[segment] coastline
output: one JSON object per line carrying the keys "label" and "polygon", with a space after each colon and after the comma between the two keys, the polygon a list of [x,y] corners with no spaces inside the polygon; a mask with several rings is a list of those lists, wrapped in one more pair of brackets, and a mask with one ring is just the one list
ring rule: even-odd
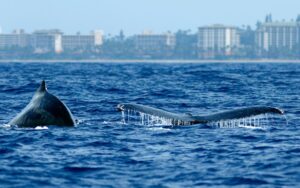
{"label": "coastline", "polygon": [[78,60],[66,59],[52,59],[54,60],[46,59],[25,59],[27,60],[19,59],[9,59],[7,60],[0,60],[0,63],[118,63],[156,63],[160,64],[161,63],[180,64],[193,63],[197,64],[206,63],[300,63],[300,59],[293,60],[285,59],[243,59],[223,60],[200,60],[172,59],[160,59],[156,60],[146,59],[82,59]]}

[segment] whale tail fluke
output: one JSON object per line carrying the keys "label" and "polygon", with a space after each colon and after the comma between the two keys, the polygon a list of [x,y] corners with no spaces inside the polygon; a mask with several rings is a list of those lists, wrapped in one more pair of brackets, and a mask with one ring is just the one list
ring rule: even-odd
{"label": "whale tail fluke", "polygon": [[117,105],[117,111],[134,111],[149,115],[163,118],[170,119],[177,124],[181,122],[182,125],[189,124],[204,124],[212,122],[240,119],[245,118],[266,114],[277,114],[281,115],[285,113],[278,108],[261,106],[241,108],[239,109],[231,110],[214,114],[201,116],[189,114],[180,114],[174,113],[159,109],[143,105],[137,104],[127,103]]}
{"label": "whale tail fluke", "polygon": [[210,115],[202,116],[194,116],[195,119],[200,121],[209,122],[214,122],[224,120],[229,120],[246,118],[250,117],[255,116],[266,114],[277,114],[282,115],[284,114],[283,110],[276,108],[272,107],[260,106],[256,106],[254,107],[249,107],[232,110],[227,111],[214,114]]}
{"label": "whale tail fluke", "polygon": [[186,125],[195,124],[194,122],[193,124],[194,117],[190,114],[180,114],[174,113],[159,109],[143,105],[130,103],[123,103],[125,104],[121,104],[117,105],[117,110],[122,112],[126,112],[129,114],[133,114],[137,113],[143,119],[147,119],[154,124],[159,124],[178,125]]}
{"label": "whale tail fluke", "polygon": [[188,121],[191,121],[192,119],[190,114],[180,114],[174,113],[159,109],[143,105],[139,104],[129,103],[123,103],[125,104],[121,104],[117,105],[117,110],[120,111],[128,111],[126,110],[140,112],[146,114],[154,116],[166,118],[171,119],[180,119]]}

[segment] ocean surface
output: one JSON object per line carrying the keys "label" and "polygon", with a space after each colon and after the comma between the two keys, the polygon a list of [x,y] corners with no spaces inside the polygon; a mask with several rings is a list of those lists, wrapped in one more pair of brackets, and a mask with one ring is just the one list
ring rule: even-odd
{"label": "ocean surface", "polygon": [[[300,187],[300,182],[300,64],[255,64],[251,63],[165,64],[69,63],[0,63],[0,187],[143,187],[268,187]],[[173,126],[152,124],[143,124],[139,121],[124,122],[121,113],[115,110],[118,103],[138,103],[178,113],[206,114],[250,106],[274,106],[286,111],[282,121],[270,121],[267,125],[254,127],[213,127],[200,125],[182,126]],[[79,123],[73,128],[65,128],[52,126],[36,128],[18,128],[6,124],[25,107],[44,78],[50,92],[60,98],[70,109]]]}

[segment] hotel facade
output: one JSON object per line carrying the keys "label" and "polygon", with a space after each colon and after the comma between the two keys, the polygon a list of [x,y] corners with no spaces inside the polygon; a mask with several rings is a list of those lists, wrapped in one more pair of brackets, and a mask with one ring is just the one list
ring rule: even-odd
{"label": "hotel facade", "polygon": [[21,30],[15,30],[10,34],[0,34],[0,49],[6,48],[21,47],[26,47],[30,45],[30,41],[31,39],[30,34],[26,34],[24,30],[20,29]]}
{"label": "hotel facade", "polygon": [[60,53],[64,51],[75,50],[80,50],[91,49],[95,47],[101,46],[103,43],[103,33],[101,30],[97,30],[93,31],[90,35],[81,35],[79,32],[75,35],[66,35],[58,29],[51,30],[38,30],[30,34],[25,33],[24,30],[16,30],[10,34],[0,34],[0,49],[17,48],[27,48],[25,47],[33,48],[34,53],[47,53],[49,52]]}
{"label": "hotel facade", "polygon": [[292,51],[299,47],[300,41],[300,23],[296,21],[288,21],[290,22],[282,21],[277,21],[275,22],[269,21],[258,25],[256,32],[255,39],[256,49],[258,54],[263,55],[261,54],[267,53],[271,51],[286,50]]}
{"label": "hotel facade", "polygon": [[199,58],[204,59],[214,58],[218,56],[229,56],[234,55],[234,50],[238,49],[240,46],[240,37],[237,28],[232,26],[216,25],[211,25],[213,26],[209,26],[199,27],[198,34],[198,40],[197,44],[198,48],[198,54]]}
{"label": "hotel facade", "polygon": [[135,35],[134,38],[134,46],[139,55],[152,57],[155,56],[160,56],[164,54],[168,53],[175,48],[176,43],[176,39],[175,35],[171,33],[161,34],[154,34],[150,32],[144,32],[143,34]]}

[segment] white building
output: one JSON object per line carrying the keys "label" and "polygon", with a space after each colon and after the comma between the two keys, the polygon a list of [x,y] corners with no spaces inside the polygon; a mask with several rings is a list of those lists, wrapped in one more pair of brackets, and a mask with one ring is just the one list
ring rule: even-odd
{"label": "white building", "polygon": [[61,34],[57,34],[53,37],[55,37],[54,40],[54,49],[55,53],[62,53],[63,52],[62,43],[62,35]]}
{"label": "white building", "polygon": [[96,30],[93,32],[94,38],[94,45],[97,46],[101,46],[103,43],[103,31],[101,30]]}
{"label": "white building", "polygon": [[198,41],[199,57],[202,58],[213,58],[218,55],[225,56],[233,55],[234,49],[238,49],[240,45],[240,37],[238,31],[236,27],[220,25],[211,25],[213,26],[209,26],[199,27],[198,34]]}
{"label": "white building", "polygon": [[300,26],[298,22],[294,21],[290,21],[288,22],[284,21],[278,22],[279,21],[274,22],[270,21],[271,22],[266,22],[259,25],[256,31],[256,46],[259,53],[271,51],[269,50],[279,50],[286,49],[291,50],[296,47],[299,43],[300,35]]}
{"label": "white building", "polygon": [[18,47],[22,48],[26,47],[30,45],[30,35],[25,33],[24,30],[20,29],[13,31],[13,33],[9,34],[0,34],[0,47],[1,49],[14,47]]}
{"label": "white building", "polygon": [[62,41],[61,41],[63,33],[59,30],[58,29],[54,29],[52,30],[39,30],[34,32],[31,36],[31,41],[30,43],[31,45],[34,49],[36,53],[45,53],[53,51],[56,53],[61,53],[62,51]]}
{"label": "white building", "polygon": [[88,50],[98,46],[101,46],[103,43],[103,32],[99,30],[97,30],[88,35],[82,35],[79,33],[78,33],[74,35],[63,35],[62,38],[62,46],[63,50]]}
{"label": "white building", "polygon": [[134,38],[135,45],[136,49],[144,50],[148,51],[148,50],[152,51],[153,50],[159,50],[169,48],[174,48],[176,43],[176,39],[174,34],[169,33],[163,34],[154,34],[151,32],[145,32],[142,34],[136,35]]}
{"label": "white building", "polygon": [[169,33],[161,34],[154,34],[151,32],[144,32],[143,34],[135,35],[134,37],[135,53],[141,58],[162,58],[171,57],[172,53],[172,51],[175,47],[176,43],[176,38],[174,34],[167,32]]}
{"label": "white building", "polygon": [[64,35],[61,31],[57,29],[45,30],[38,30],[30,34],[26,34],[23,29],[19,29],[14,31],[10,34],[0,34],[0,49],[32,47],[35,53],[48,53],[50,52],[61,53],[65,50],[90,50],[94,48],[103,44],[103,32],[100,30],[96,30],[92,32],[88,35],[82,35],[78,33],[74,35]]}

